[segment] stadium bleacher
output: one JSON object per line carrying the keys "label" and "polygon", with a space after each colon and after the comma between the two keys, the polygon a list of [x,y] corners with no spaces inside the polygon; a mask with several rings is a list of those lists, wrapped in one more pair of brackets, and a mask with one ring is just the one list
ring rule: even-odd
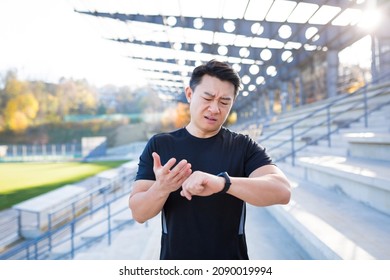
{"label": "stadium bleacher", "polygon": [[[275,162],[288,176],[294,186],[290,204],[283,206],[278,205],[262,208],[258,208],[248,205],[247,234],[249,251],[251,259],[346,259],[350,260],[390,259],[390,180],[388,174],[390,163],[388,157],[390,141],[390,89],[389,84],[384,83],[366,89],[346,97],[338,97],[307,105],[279,115],[270,122],[261,126],[261,137],[258,124],[248,123],[239,129],[245,132],[255,129],[252,136],[268,149]],[[110,210],[91,217],[75,232],[81,232],[72,242],[87,242],[89,246],[81,246],[77,251],[73,247],[71,254],[60,246],[40,257],[46,258],[101,259],[158,259],[160,228],[158,216],[143,225],[133,223],[127,205],[128,194],[124,193],[108,206]],[[115,210],[119,215],[103,218],[103,224],[93,227],[94,221],[109,213]],[[122,225],[115,233],[110,230],[120,221]],[[114,188],[108,192],[116,192],[118,188]],[[40,258],[37,253],[31,258]]]}

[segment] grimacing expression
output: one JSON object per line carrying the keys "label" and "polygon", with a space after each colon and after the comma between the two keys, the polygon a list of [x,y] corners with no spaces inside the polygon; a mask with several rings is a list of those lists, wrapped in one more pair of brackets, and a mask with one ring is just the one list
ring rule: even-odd
{"label": "grimacing expression", "polygon": [[201,84],[200,82],[193,91],[189,88],[186,89],[186,95],[187,99],[190,103],[191,121],[198,129],[209,132],[221,129],[220,128],[226,120],[234,102],[235,94],[235,89],[233,84],[227,81],[223,81],[208,75],[202,77]]}

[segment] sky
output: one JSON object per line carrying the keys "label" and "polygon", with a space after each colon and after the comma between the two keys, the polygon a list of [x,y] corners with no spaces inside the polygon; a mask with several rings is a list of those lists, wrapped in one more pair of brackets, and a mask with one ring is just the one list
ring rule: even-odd
{"label": "sky", "polygon": [[[78,79],[87,79],[92,85],[101,86],[106,84],[125,85],[137,85],[141,86],[145,84],[145,80],[132,64],[131,60],[125,57],[120,44],[103,39],[96,22],[92,23],[91,17],[73,12],[72,0],[0,0],[0,77],[9,69],[16,69],[19,79],[40,80],[56,83],[62,77]],[[370,54],[362,56],[362,49],[369,49],[369,40],[365,39],[356,47],[340,54],[340,60],[353,62],[358,64],[370,62]]]}
{"label": "sky", "polygon": [[91,24],[86,16],[75,13],[70,0],[0,0],[0,76],[9,69],[16,69],[19,79],[42,80],[57,83],[60,77],[79,79],[86,78],[92,85],[101,86],[109,83],[119,85],[134,85],[142,82],[142,78],[131,64],[131,60],[122,55],[117,43],[108,41],[102,38],[97,27]]}

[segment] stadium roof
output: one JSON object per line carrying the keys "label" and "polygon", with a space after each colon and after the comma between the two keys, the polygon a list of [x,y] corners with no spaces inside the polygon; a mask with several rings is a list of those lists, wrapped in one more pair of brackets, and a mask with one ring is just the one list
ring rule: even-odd
{"label": "stadium roof", "polygon": [[122,44],[125,54],[129,59],[129,63],[133,63],[144,73],[152,87],[165,94],[166,98],[177,99],[186,84],[194,66],[214,58],[229,62],[239,73],[242,79],[242,95],[246,96],[255,93],[262,87],[275,87],[275,81],[288,80],[296,75],[296,70],[305,65],[314,53],[341,50],[366,35],[367,31],[359,26],[366,18],[366,9],[371,3],[367,0],[307,0],[303,1],[269,0],[168,0],[161,1],[149,0],[114,1],[93,0],[73,1],[75,11],[98,21],[100,34],[105,38]]}

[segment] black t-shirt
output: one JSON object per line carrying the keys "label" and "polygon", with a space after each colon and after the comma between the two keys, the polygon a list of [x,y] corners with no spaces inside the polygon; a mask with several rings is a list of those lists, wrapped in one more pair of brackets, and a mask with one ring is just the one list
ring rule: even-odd
{"label": "black t-shirt", "polygon": [[[248,259],[245,237],[245,203],[241,200],[228,194],[215,194],[206,197],[194,196],[190,202],[180,195],[181,188],[170,194],[162,210],[162,234],[160,259]],[[140,157],[139,168],[135,179],[155,180],[152,153],[156,152],[160,155],[162,166],[171,158],[176,158],[176,164],[185,158],[191,165],[193,171],[201,171],[216,175],[225,170],[231,177],[247,177],[256,169],[264,165],[272,164],[270,157],[266,154],[265,149],[259,145],[248,136],[233,132],[223,127],[216,136],[208,138],[198,138],[191,135],[186,129],[182,128],[173,132],[157,134],[150,139]]]}

